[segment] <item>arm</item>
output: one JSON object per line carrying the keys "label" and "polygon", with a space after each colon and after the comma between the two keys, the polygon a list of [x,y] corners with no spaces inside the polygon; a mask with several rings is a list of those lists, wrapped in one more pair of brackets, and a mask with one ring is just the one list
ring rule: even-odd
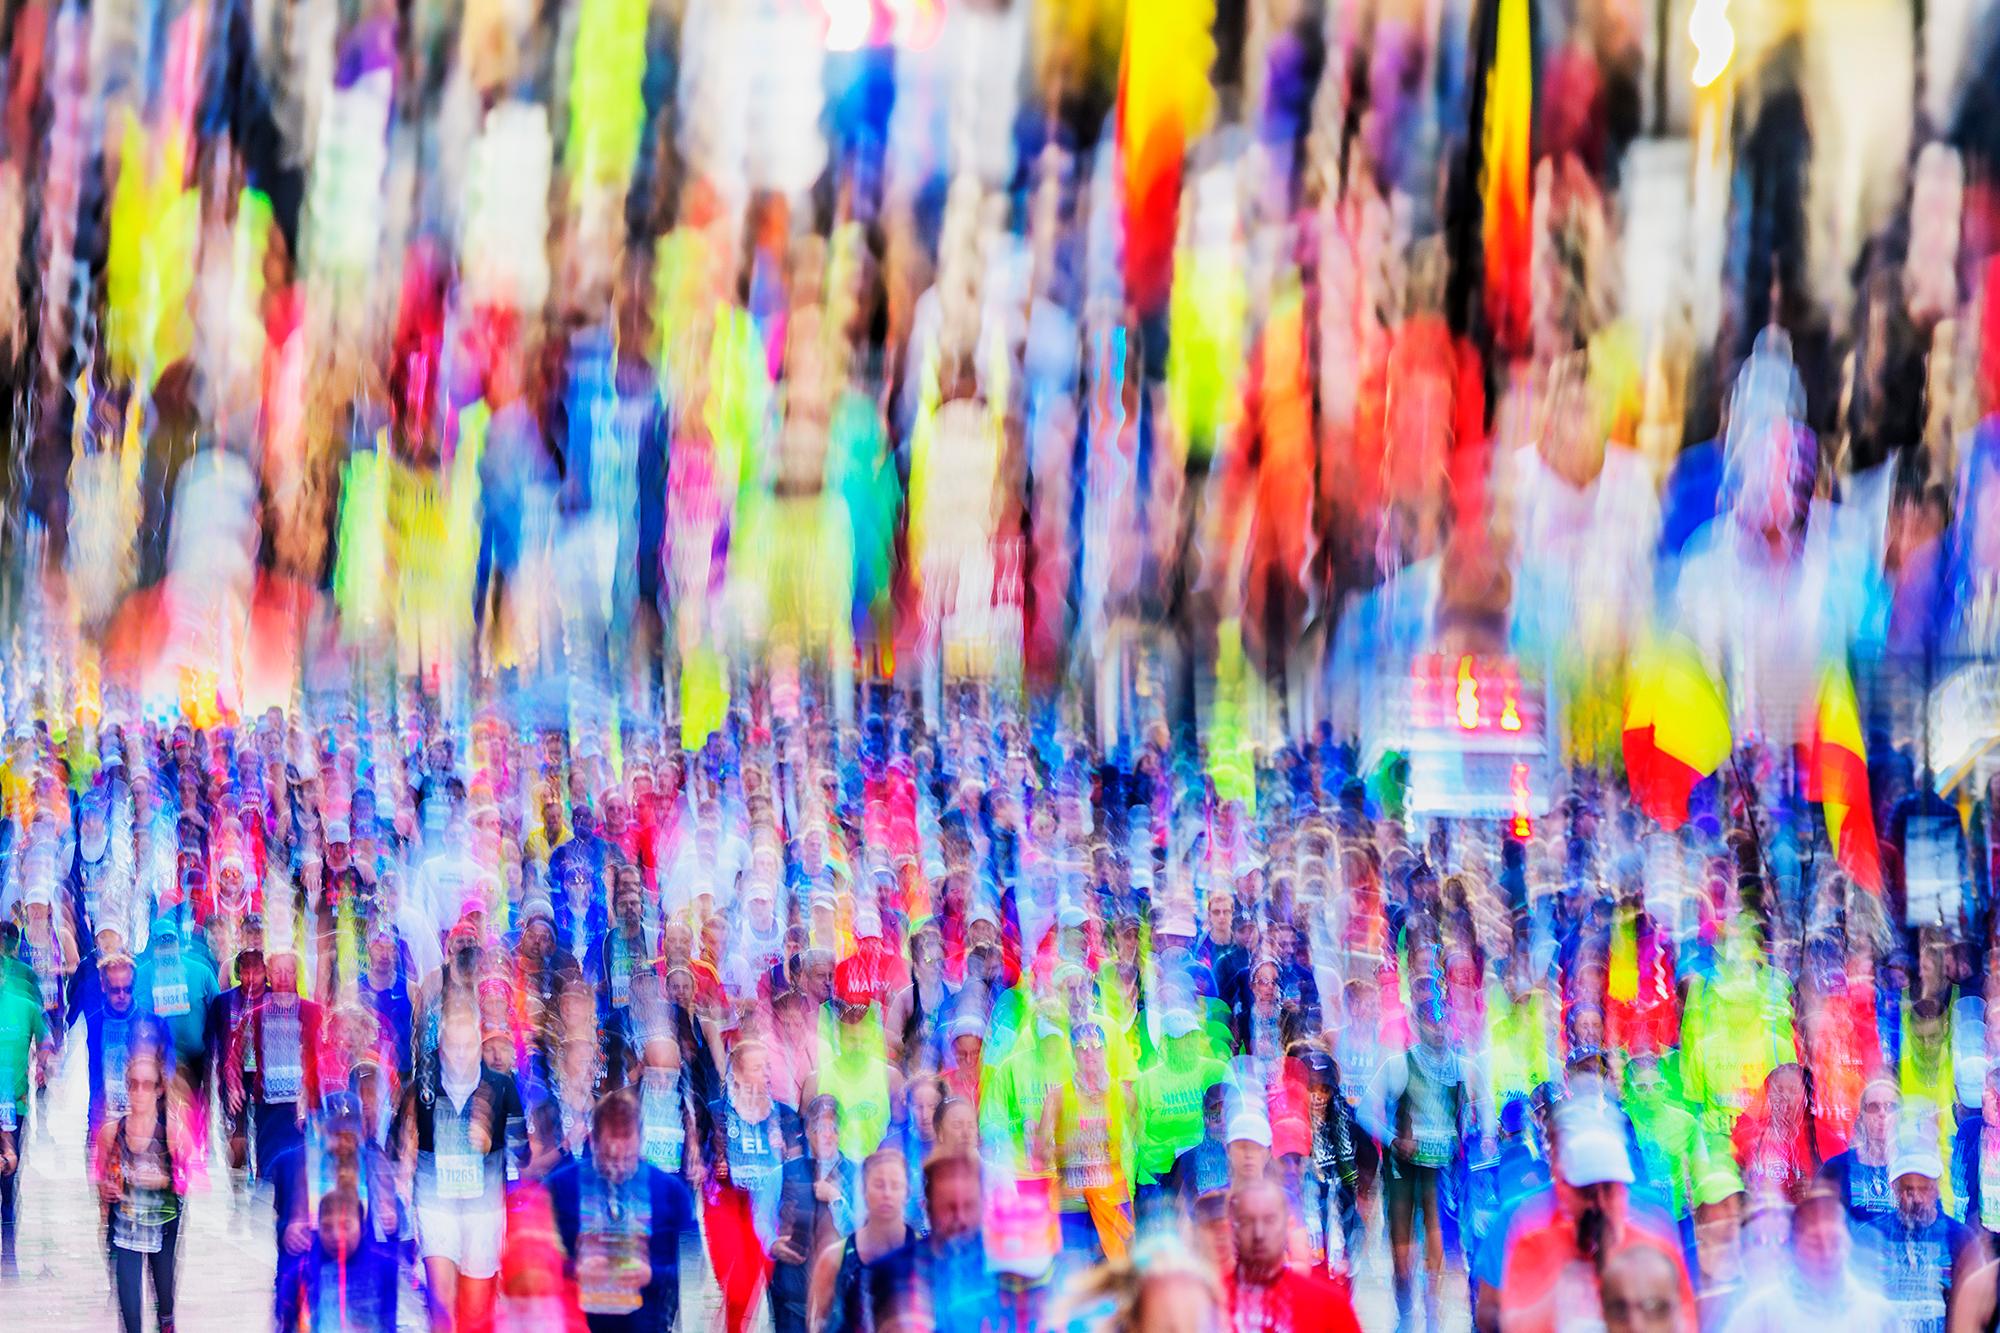
{"label": "arm", "polygon": [[1992,1321],[1996,1306],[1996,1271],[2000,1271],[2000,1261],[1985,1259],[1973,1261],[1970,1272],[1961,1271],[1968,1266],[1970,1251],[1971,1247],[1954,1262],[1954,1277],[1946,1324],[1947,1333],[1984,1333]]}
{"label": "arm", "polygon": [[1391,1109],[1402,1096],[1407,1086],[1408,1071],[1405,1056],[1399,1053],[1382,1061],[1357,1107],[1357,1117],[1365,1128],[1379,1141],[1388,1144],[1396,1139],[1396,1127]]}
{"label": "arm", "polygon": [[414,1083],[405,1091],[402,1109],[397,1120],[401,1131],[394,1136],[399,1197],[409,1197],[416,1168],[419,1140],[417,1118],[420,1109],[418,1090]]}
{"label": "arm", "polygon": [[809,1282],[808,1303],[808,1327],[827,1333],[839,1333],[844,1325],[843,1311],[837,1308],[838,1276],[844,1254],[844,1245],[828,1245],[821,1250],[814,1262]]}
{"label": "arm", "polygon": [[119,1121],[111,1120],[100,1126],[92,1153],[92,1174],[97,1184],[101,1203],[106,1207],[116,1203],[122,1194],[122,1183],[115,1168],[117,1160],[116,1143]]}
{"label": "arm", "polygon": [[231,1024],[225,1044],[225,1054],[223,1064],[223,1084],[226,1106],[232,1115],[241,1111],[245,1100],[242,1056],[245,1043],[248,1039],[249,1015],[246,1011]]}
{"label": "arm", "polygon": [[506,1152],[510,1155],[517,1170],[526,1167],[530,1161],[531,1151],[525,1115],[525,1108],[520,1096],[518,1084],[510,1077],[499,1110]]}
{"label": "arm", "polygon": [[1500,1294],[1496,1287],[1482,1280],[1478,1283],[1476,1303],[1474,1309],[1474,1326],[1478,1333],[1499,1333],[1501,1327],[1500,1310]]}

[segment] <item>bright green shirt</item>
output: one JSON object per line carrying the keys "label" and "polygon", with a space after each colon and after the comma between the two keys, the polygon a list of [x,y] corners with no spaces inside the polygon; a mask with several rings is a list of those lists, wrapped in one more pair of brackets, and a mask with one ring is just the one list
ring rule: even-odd
{"label": "bright green shirt", "polygon": [[1201,1053],[1201,1038],[1193,1036],[1165,1042],[1162,1056],[1138,1078],[1134,1088],[1135,1114],[1137,1125],[1137,1170],[1139,1181],[1166,1178],[1179,1154],[1198,1143],[1204,1134],[1203,1102],[1208,1089],[1227,1078],[1228,1066]]}
{"label": "bright green shirt", "polygon": [[1652,1108],[1628,1105],[1649,1181],[1667,1191],[1673,1215],[1678,1219],[1688,1215],[1694,1185],[1706,1171],[1708,1142],[1694,1116],[1679,1107],[1663,1101]]}

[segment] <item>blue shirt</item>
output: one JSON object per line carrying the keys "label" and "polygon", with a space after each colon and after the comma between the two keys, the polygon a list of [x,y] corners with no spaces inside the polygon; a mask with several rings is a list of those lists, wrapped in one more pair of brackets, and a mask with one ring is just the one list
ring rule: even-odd
{"label": "blue shirt", "polygon": [[573,1278],[582,1247],[594,1243],[610,1229],[639,1238],[646,1250],[651,1275],[640,1293],[638,1308],[628,1314],[589,1314],[590,1327],[665,1333],[678,1314],[678,1259],[682,1236],[695,1230],[693,1199],[684,1181],[642,1161],[631,1178],[616,1187],[608,1184],[590,1161],[568,1163],[551,1174],[547,1184],[558,1229]]}

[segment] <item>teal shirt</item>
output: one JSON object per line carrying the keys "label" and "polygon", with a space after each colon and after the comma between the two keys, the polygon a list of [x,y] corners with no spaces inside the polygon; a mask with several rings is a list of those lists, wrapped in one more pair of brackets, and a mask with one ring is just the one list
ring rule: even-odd
{"label": "teal shirt", "polygon": [[38,992],[13,985],[0,985],[0,1101],[13,1101],[17,1106],[26,1101],[29,1091],[29,1072],[32,1053],[38,1044],[46,1039],[48,1029]]}
{"label": "teal shirt", "polygon": [[172,1036],[178,1058],[198,1058],[203,1052],[208,1005],[218,993],[215,974],[202,953],[179,943],[177,964],[170,949],[156,936],[135,968],[134,1000],[142,1011],[162,1019]]}

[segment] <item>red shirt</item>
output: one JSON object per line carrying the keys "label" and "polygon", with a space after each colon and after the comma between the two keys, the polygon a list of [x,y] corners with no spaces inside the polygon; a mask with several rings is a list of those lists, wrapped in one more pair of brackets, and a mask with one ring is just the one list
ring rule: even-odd
{"label": "red shirt", "polygon": [[1328,1279],[1284,1267],[1269,1284],[1247,1282],[1232,1272],[1224,1285],[1229,1330],[1236,1333],[1360,1333],[1360,1326],[1350,1301],[1340,1286]]}
{"label": "red shirt", "polygon": [[[1596,1271],[1577,1249],[1575,1220],[1554,1211],[1544,1221],[1511,1236],[1500,1287],[1501,1320],[1508,1333],[1555,1333],[1561,1316],[1570,1313],[1588,1293],[1589,1308],[1595,1311],[1598,1294]],[[1694,1294],[1678,1247],[1628,1218],[1623,1245],[1642,1245],[1659,1251],[1670,1259],[1679,1278],[1681,1309],[1685,1313],[1696,1309]]]}

